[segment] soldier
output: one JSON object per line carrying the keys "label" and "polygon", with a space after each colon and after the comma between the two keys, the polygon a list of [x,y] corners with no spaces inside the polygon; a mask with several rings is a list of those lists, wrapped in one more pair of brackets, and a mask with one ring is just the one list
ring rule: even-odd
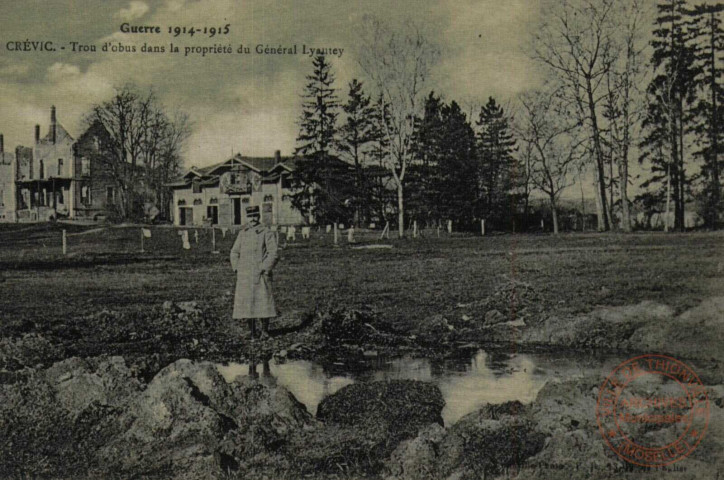
{"label": "soldier", "polygon": [[272,270],[278,260],[277,251],[277,240],[276,233],[260,223],[260,211],[258,206],[246,207],[246,213],[249,223],[240,231],[231,250],[230,259],[232,268],[236,273],[237,278],[234,301],[233,314],[233,319],[246,319],[250,329],[252,339],[256,338],[256,319],[261,319],[261,338],[268,338],[269,319],[278,316],[272,293]]}

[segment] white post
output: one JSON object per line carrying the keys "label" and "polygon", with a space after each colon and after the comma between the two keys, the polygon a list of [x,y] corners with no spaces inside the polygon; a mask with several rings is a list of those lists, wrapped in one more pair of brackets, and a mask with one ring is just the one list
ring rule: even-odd
{"label": "white post", "polygon": [[63,255],[66,255],[67,251],[66,231],[64,228],[62,231],[62,251]]}
{"label": "white post", "polygon": [[334,228],[334,245],[337,245],[338,243],[338,228],[337,223],[335,220],[333,230]]}
{"label": "white post", "polygon": [[485,236],[485,219],[482,219],[481,222],[481,232],[482,236]]}
{"label": "white post", "polygon": [[544,226],[544,219],[541,219],[541,228],[543,231],[545,227]]}
{"label": "white post", "polygon": [[348,243],[355,243],[354,236],[354,227],[352,226],[350,226],[348,230]]}
{"label": "white post", "polygon": [[199,237],[198,230],[196,230],[195,229],[194,234],[195,243],[198,244],[199,240]]}
{"label": "white post", "polygon": [[448,220],[447,227],[449,235],[450,234],[452,233],[452,228],[453,224],[452,220]]}
{"label": "white post", "polygon": [[144,253],[144,232],[142,227],[140,231],[141,235],[141,248],[140,252],[143,253]]}
{"label": "white post", "polygon": [[215,233],[215,229],[216,228],[212,227],[212,253],[219,253],[216,248]]}
{"label": "white post", "polygon": [[437,229],[437,236],[439,239],[440,235],[440,226],[438,222]]}
{"label": "white post", "polygon": [[417,238],[418,231],[417,226],[417,224],[416,220],[414,220],[413,225],[413,238]]}

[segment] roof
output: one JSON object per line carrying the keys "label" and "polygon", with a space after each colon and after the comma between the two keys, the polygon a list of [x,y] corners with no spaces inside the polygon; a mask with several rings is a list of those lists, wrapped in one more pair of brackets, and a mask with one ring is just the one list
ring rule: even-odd
{"label": "roof", "polygon": [[282,169],[290,172],[294,170],[294,163],[295,159],[292,157],[249,157],[238,154],[222,162],[203,167],[192,167],[185,172],[182,177],[166,184],[169,187],[185,187],[190,185],[190,179],[194,177],[200,179],[203,185],[207,186],[216,184],[221,174],[231,169],[236,166],[242,166],[261,174],[264,180],[268,180],[268,177],[278,178]]}

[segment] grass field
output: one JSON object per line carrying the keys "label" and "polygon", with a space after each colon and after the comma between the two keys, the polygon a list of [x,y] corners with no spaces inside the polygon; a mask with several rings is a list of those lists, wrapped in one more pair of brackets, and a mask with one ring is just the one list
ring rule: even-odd
{"label": "grass field", "polygon": [[[403,328],[421,318],[450,310],[458,304],[483,299],[506,277],[529,283],[542,295],[552,312],[562,314],[588,311],[596,305],[624,305],[646,299],[660,301],[680,311],[724,290],[724,233],[659,234],[572,234],[555,237],[547,235],[441,236],[391,241],[392,249],[350,249],[344,236],[335,249],[330,235],[315,231],[309,241],[298,239],[284,247],[274,275],[276,301],[282,311],[309,311],[320,301],[353,307],[366,305]],[[234,235],[217,231],[218,254],[212,254],[210,231],[200,229],[198,245],[191,230],[192,250],[184,251],[176,229],[156,227],[140,254],[140,227],[119,227],[99,229],[46,224],[1,226],[0,231],[0,310],[3,316],[2,335],[12,335],[19,324],[30,322],[46,326],[103,310],[142,310],[166,301],[199,301],[214,317],[221,319],[230,317],[234,278],[227,259]],[[61,250],[61,230],[65,227],[68,232],[68,253],[64,257]],[[375,243],[376,234],[357,236],[362,242]]]}

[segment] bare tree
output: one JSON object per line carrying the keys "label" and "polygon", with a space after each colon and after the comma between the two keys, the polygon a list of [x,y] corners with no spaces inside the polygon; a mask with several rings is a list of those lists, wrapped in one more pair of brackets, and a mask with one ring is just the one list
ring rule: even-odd
{"label": "bare tree", "polygon": [[116,206],[121,217],[126,218],[134,214],[134,202],[139,201],[140,185],[145,184],[153,191],[162,208],[166,207],[163,192],[163,184],[178,173],[181,162],[180,154],[182,145],[191,132],[187,116],[178,113],[173,120],[167,116],[152,90],[141,92],[133,85],[126,85],[117,90],[113,99],[94,106],[85,119],[87,125],[98,124],[104,128],[108,135],[110,141],[104,142],[98,158],[118,188],[120,200]]}
{"label": "bare tree", "polygon": [[429,74],[431,66],[439,55],[439,49],[424,37],[418,28],[413,24],[408,22],[400,29],[392,29],[379,19],[373,16],[365,16],[360,29],[360,41],[359,64],[378,91],[383,101],[388,107],[388,116],[383,125],[386,147],[389,153],[385,167],[391,172],[397,191],[398,223],[399,237],[404,236],[404,189],[406,172],[413,157],[411,150],[415,119],[421,112],[423,105],[424,86]]}
{"label": "bare tree", "polygon": [[[604,115],[608,121],[608,128],[610,139],[611,164],[617,164],[619,198],[621,206],[621,230],[631,231],[630,208],[628,194],[629,172],[629,158],[632,147],[636,145],[640,133],[641,121],[645,112],[645,95],[644,78],[646,72],[643,53],[647,46],[644,30],[644,21],[648,13],[640,0],[625,0],[620,3],[616,12],[617,22],[620,27],[615,38],[619,45],[616,50],[619,54],[612,62],[612,67],[606,76],[607,96]],[[613,174],[610,185],[613,186]],[[613,202],[613,192],[610,200]]]}
{"label": "bare tree", "polygon": [[589,131],[595,168],[599,230],[609,230],[611,222],[606,200],[605,169],[605,157],[601,140],[600,109],[606,95],[604,82],[612,66],[612,59],[617,58],[616,45],[612,33],[617,28],[614,16],[617,5],[616,0],[563,0],[545,4],[543,23],[533,39],[533,56],[549,67],[565,88],[562,93],[578,107],[577,112]]}
{"label": "bare tree", "polygon": [[518,123],[518,135],[524,143],[524,151],[529,152],[530,172],[530,180],[533,186],[548,196],[553,219],[554,235],[559,233],[558,210],[558,201],[563,190],[574,184],[576,167],[580,164],[583,153],[582,144],[586,141],[581,139],[575,134],[580,131],[578,122],[570,118],[564,104],[560,99],[560,90],[540,90],[524,94],[520,99],[524,111]]}

